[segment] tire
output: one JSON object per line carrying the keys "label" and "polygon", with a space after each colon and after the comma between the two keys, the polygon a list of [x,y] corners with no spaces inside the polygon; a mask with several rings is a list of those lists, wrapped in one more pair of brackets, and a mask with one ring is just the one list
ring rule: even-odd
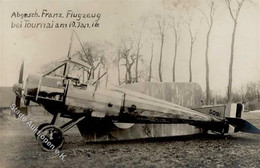
{"label": "tire", "polygon": [[37,140],[41,148],[45,151],[53,151],[57,149],[59,149],[63,146],[64,142],[64,136],[62,130],[54,125],[48,125],[44,127],[40,130],[39,136],[38,134]]}

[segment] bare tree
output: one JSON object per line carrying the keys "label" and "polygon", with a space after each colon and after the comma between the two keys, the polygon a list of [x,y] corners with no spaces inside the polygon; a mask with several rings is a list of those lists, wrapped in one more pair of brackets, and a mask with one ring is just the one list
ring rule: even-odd
{"label": "bare tree", "polygon": [[153,42],[151,45],[151,55],[149,67],[149,74],[148,81],[151,82],[152,74],[152,69],[153,55]]}
{"label": "bare tree", "polygon": [[[110,65],[108,60],[112,59],[109,57],[112,57],[108,54],[108,57],[107,55],[102,57],[101,56],[100,62],[102,66],[103,69],[105,69],[105,74],[104,72],[102,76],[100,76],[100,69],[99,68],[98,82],[99,80],[100,77],[102,78],[103,75],[106,75],[105,83],[105,87],[107,87],[109,78],[109,74],[108,73],[109,67]],[[105,49],[106,53],[110,53],[108,51],[108,50]]]}
{"label": "bare tree", "polygon": [[[79,77],[82,78],[82,81],[85,81],[85,79],[90,80],[97,79],[97,76],[95,76],[95,72],[100,68],[102,68],[102,71],[105,70],[101,76],[102,77],[106,74],[107,74],[106,83],[107,84],[109,79],[108,72],[108,70],[111,66],[116,58],[116,54],[117,50],[113,43],[105,41],[101,42],[88,42],[82,43],[82,49],[78,51],[76,51],[74,55],[71,56],[73,59],[82,61],[90,65],[90,70],[85,71],[81,72]],[[77,69],[78,67],[77,66],[69,68],[73,71],[81,70],[82,69]],[[87,75],[86,79],[85,75]]]}
{"label": "bare tree", "polygon": [[[235,0],[237,1],[231,0],[225,0],[226,5],[228,9],[228,10],[233,22],[233,30],[232,34],[231,49],[231,53],[229,67],[229,73],[228,88],[227,92],[228,102],[230,103],[232,100],[232,82],[233,70],[234,52],[235,43],[236,31],[238,22],[239,14],[243,5],[247,0]],[[231,6],[235,6],[234,8]]]}
{"label": "bare tree", "polygon": [[122,65],[124,65],[126,69],[125,78],[125,82],[126,84],[134,82],[132,75],[132,68],[134,64],[136,61],[136,56],[132,51],[133,47],[133,43],[132,39],[126,39],[122,40],[122,45],[120,55],[121,59],[123,59],[125,60],[125,64]]}
{"label": "bare tree", "polygon": [[172,25],[174,32],[174,53],[173,68],[172,73],[173,71],[173,82],[175,82],[175,75],[176,61],[178,49],[179,42],[180,40],[181,31],[180,22],[180,18],[178,21],[177,19],[173,17],[172,21]]}
{"label": "bare tree", "polygon": [[188,12],[186,11],[187,12],[187,16],[188,18],[186,23],[190,38],[190,45],[189,60],[189,82],[192,82],[192,61],[193,51],[193,47],[197,37],[198,31],[197,29],[196,32],[192,32],[192,28],[191,24],[192,22],[192,18]]}
{"label": "bare tree", "polygon": [[202,10],[200,10],[203,15],[204,19],[204,20],[208,26],[208,29],[206,39],[205,59],[206,71],[206,104],[210,104],[211,95],[210,92],[209,75],[209,57],[208,59],[209,44],[210,36],[214,21],[215,8],[215,4],[214,0],[208,0],[208,5],[210,9],[208,15]]}
{"label": "bare tree", "polygon": [[140,55],[139,52],[140,54],[141,45],[141,41],[143,32],[145,25],[145,19],[142,20],[142,25],[141,29],[138,33],[137,46],[136,60],[135,75],[135,82],[138,82],[138,78],[139,78],[138,74],[138,70],[139,60]]}
{"label": "bare tree", "polygon": [[159,62],[159,66],[158,71],[160,83],[161,82],[163,81],[162,76],[162,64],[163,50],[165,34],[167,30],[167,26],[166,24],[165,17],[160,18],[162,17],[158,18],[157,20],[158,26],[160,38],[161,38],[160,56]]}
{"label": "bare tree", "polygon": [[117,57],[116,61],[117,59],[117,64],[118,76],[118,82],[119,86],[121,83],[120,79],[121,81],[120,76],[120,57],[121,59],[120,54],[120,50],[118,50]]}
{"label": "bare tree", "polygon": [[80,60],[84,62],[85,62],[91,66],[91,68],[88,75],[88,79],[94,79],[95,77],[95,72],[96,70],[99,66],[101,64],[100,60],[103,56],[104,58],[104,52],[103,50],[98,43],[93,43],[95,42],[89,43],[90,42],[85,42],[81,51],[79,51],[74,55],[77,55]]}

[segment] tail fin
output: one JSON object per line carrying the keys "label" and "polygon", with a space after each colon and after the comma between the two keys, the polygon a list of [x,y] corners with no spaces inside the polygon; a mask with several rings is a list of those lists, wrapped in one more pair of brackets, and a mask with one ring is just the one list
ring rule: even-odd
{"label": "tail fin", "polygon": [[[238,103],[236,104],[229,104],[227,107],[226,114],[225,112],[225,117],[229,124],[234,127],[233,131],[235,132],[239,132],[239,131],[243,132],[256,134],[260,134],[260,130],[252,124],[249,122],[243,119],[241,119],[242,114],[244,109],[243,104]],[[230,129],[229,132],[231,132]]]}
{"label": "tail fin", "polygon": [[260,130],[256,127],[247,121],[240,118],[236,118],[226,117],[227,120],[229,124],[235,127],[235,132],[241,131],[242,132],[257,134],[260,134]]}

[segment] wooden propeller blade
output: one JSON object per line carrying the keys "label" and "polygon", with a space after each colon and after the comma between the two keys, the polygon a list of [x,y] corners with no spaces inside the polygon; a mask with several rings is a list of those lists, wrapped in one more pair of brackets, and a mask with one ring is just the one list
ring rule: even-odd
{"label": "wooden propeller blade", "polygon": [[23,80],[24,64],[24,60],[20,68],[19,78],[18,83],[22,84]]}

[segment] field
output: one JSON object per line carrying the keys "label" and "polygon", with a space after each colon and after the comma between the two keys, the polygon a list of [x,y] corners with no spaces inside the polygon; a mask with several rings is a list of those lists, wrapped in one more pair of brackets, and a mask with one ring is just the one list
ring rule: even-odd
{"label": "field", "polygon": [[[0,141],[0,167],[65,167],[143,167],[141,168],[150,167],[260,167],[260,135],[241,133],[234,134],[223,137],[211,134],[205,135],[197,135],[177,137],[141,140],[112,142],[86,143],[81,137],[76,127],[66,133],[66,142],[61,152],[66,155],[63,162],[54,152],[45,152],[41,150],[36,141],[30,128],[22,121],[14,118],[10,116],[10,111],[6,110],[1,115],[1,121],[0,128],[1,132]],[[247,119],[260,128],[260,112],[246,112],[243,118]],[[42,122],[49,121],[51,117],[45,116],[41,116],[27,115],[27,119],[32,121],[36,125]]]}

